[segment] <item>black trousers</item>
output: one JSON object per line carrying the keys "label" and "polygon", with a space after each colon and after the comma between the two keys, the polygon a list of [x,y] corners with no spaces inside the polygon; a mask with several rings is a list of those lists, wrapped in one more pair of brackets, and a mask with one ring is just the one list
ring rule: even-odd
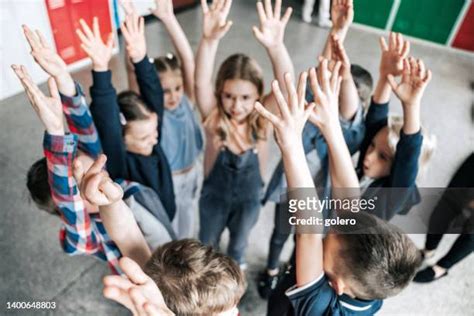
{"label": "black trousers", "polygon": [[[448,230],[454,219],[461,215],[463,211],[474,199],[473,191],[474,185],[474,154],[471,154],[464,162],[454,175],[442,197],[435,208],[430,218],[429,227],[429,233],[426,240],[425,247],[426,250],[433,250],[437,248],[444,234]],[[469,255],[474,249],[474,235],[472,234],[474,226],[474,216],[471,214],[464,222],[460,235],[450,250],[437,264],[442,267],[448,269],[458,262]]]}

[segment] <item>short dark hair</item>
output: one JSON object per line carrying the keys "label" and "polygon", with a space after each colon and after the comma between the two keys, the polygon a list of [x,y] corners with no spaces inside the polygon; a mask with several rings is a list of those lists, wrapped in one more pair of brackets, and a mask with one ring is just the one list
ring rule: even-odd
{"label": "short dark hair", "polygon": [[133,91],[128,90],[122,92],[118,94],[117,99],[120,111],[126,121],[124,124],[127,122],[139,120],[145,120],[149,118],[149,109],[143,99],[137,93]]}
{"label": "short dark hair", "polygon": [[154,59],[154,63],[157,73],[161,73],[169,71],[181,70],[181,65],[179,59],[173,54],[169,53],[169,54],[155,58]]}
{"label": "short dark hair", "polygon": [[48,171],[46,158],[43,157],[35,162],[29,169],[27,173],[27,178],[26,185],[30,195],[31,200],[36,204],[38,208],[44,210],[53,215],[58,215],[58,214],[52,200],[50,186],[48,180]]}
{"label": "short dark hair", "polygon": [[340,243],[339,259],[337,264],[342,276],[349,280],[349,285],[352,291],[358,298],[371,300],[376,299],[383,299],[397,294],[407,286],[413,278],[422,261],[421,256],[417,248],[407,235],[393,225],[365,212],[353,213],[349,211],[337,213],[340,218],[352,218],[356,220],[356,225],[334,226],[331,232],[335,232]]}
{"label": "short dark hair", "polygon": [[351,64],[351,73],[358,92],[360,98],[365,108],[367,108],[370,102],[370,98],[372,93],[373,87],[373,79],[369,71],[361,66],[356,64]]}
{"label": "short dark hair", "polygon": [[149,275],[160,288],[167,306],[178,315],[214,315],[228,310],[237,305],[244,292],[245,282],[240,268],[230,257],[215,251],[212,247],[204,245],[197,240],[189,239],[172,241],[161,246],[156,250],[145,266],[144,272]]}

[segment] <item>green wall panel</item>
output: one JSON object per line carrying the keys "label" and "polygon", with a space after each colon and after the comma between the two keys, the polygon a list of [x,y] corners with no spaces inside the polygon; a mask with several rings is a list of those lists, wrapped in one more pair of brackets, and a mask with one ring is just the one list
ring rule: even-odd
{"label": "green wall panel", "polygon": [[464,4],[465,0],[402,0],[393,26],[393,31],[400,32],[407,35],[443,44],[447,42],[449,35]]}
{"label": "green wall panel", "polygon": [[389,17],[391,8],[394,0],[354,0],[354,12],[355,10],[354,21],[357,23],[368,25],[379,28],[385,29],[387,21]]}

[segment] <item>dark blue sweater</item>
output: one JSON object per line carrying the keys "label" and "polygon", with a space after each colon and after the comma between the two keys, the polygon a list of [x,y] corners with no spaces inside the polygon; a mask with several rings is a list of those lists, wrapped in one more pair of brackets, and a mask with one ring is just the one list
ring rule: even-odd
{"label": "dark blue sweater", "polygon": [[173,219],[176,210],[171,171],[167,160],[160,146],[162,119],[164,111],[163,91],[154,67],[146,56],[143,60],[135,64],[135,71],[141,95],[148,107],[158,115],[158,132],[159,136],[158,143],[154,147],[151,155],[145,156],[128,152],[123,141],[123,130],[120,121],[120,112],[117,100],[117,95],[111,81],[111,72],[93,72],[93,84],[90,90],[92,101],[90,109],[103,147],[103,151],[107,156],[107,169],[112,179],[125,179],[141,183],[153,189],[158,195],[171,220]]}
{"label": "dark blue sweater", "polygon": [[[420,202],[421,198],[416,185],[416,179],[418,174],[419,166],[418,162],[420,157],[423,140],[421,130],[414,134],[408,135],[404,133],[402,128],[400,132],[400,138],[397,144],[395,155],[389,175],[375,180],[364,193],[363,197],[367,199],[377,196],[376,207],[376,215],[382,219],[389,220],[396,214],[406,214],[412,207]],[[373,139],[380,130],[388,125],[389,103],[378,104],[372,100],[365,121],[365,135],[360,148],[360,155],[356,170],[360,178],[362,176],[363,162],[366,153]]]}

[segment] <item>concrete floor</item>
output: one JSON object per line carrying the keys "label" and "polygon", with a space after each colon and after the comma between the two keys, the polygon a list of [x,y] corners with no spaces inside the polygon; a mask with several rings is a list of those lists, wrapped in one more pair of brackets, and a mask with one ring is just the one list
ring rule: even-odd
{"label": "concrete floor", "polygon": [[[47,315],[128,315],[127,311],[115,303],[105,300],[101,294],[101,278],[109,272],[105,264],[89,257],[70,257],[62,253],[58,241],[58,229],[60,224],[57,219],[37,210],[28,199],[25,184],[26,171],[32,163],[42,155],[41,145],[43,129],[29,105],[24,93],[2,101],[0,105],[0,206],[2,217],[0,224],[0,265],[2,273],[0,285],[0,314],[13,312],[6,310],[6,302],[21,301],[55,301],[57,306],[54,312],[42,311],[21,311],[16,314]],[[469,85],[474,79],[474,55],[462,54],[431,45],[412,43],[412,54],[423,58],[434,75],[423,102],[422,116],[424,124],[438,136],[438,149],[430,167],[420,182],[421,186],[440,187],[447,185],[450,176],[473,148],[473,126],[470,120],[470,113],[473,100]],[[474,256],[471,256],[453,268],[448,277],[429,285],[412,284],[400,295],[386,301],[380,315],[469,315],[474,310],[473,283]],[[253,1],[248,0],[235,1],[230,15],[235,24],[220,46],[217,60],[217,64],[231,54],[237,52],[247,53],[258,61],[264,70],[266,82],[272,79],[271,67],[264,50],[253,38],[250,27],[258,23]],[[259,298],[252,280],[265,264],[273,220],[273,205],[269,204],[262,211],[256,227],[251,234],[248,254],[249,268],[249,289],[241,304],[241,315],[264,315],[267,303]],[[300,22],[297,11],[287,28],[286,42],[298,72],[314,64],[317,55],[321,50],[328,31]],[[353,62],[365,66],[375,76],[377,72],[379,53],[377,34],[355,27],[350,31],[346,41],[346,48]],[[172,47],[162,25],[155,21],[150,21],[146,28],[150,56],[167,53]],[[199,8],[194,8],[177,15],[195,49],[199,40],[201,14]],[[114,84],[119,91],[126,88],[125,69],[122,56],[116,56],[111,64],[114,74]],[[81,82],[86,89],[91,85],[90,69],[85,69],[74,74],[74,78]],[[440,254],[445,253],[456,236],[447,236],[440,246]],[[274,144],[269,165],[272,169],[280,156]],[[412,235],[417,244],[422,247],[424,235]],[[400,112],[400,106],[394,101],[394,111]],[[290,242],[284,250],[287,256],[291,248]]]}

